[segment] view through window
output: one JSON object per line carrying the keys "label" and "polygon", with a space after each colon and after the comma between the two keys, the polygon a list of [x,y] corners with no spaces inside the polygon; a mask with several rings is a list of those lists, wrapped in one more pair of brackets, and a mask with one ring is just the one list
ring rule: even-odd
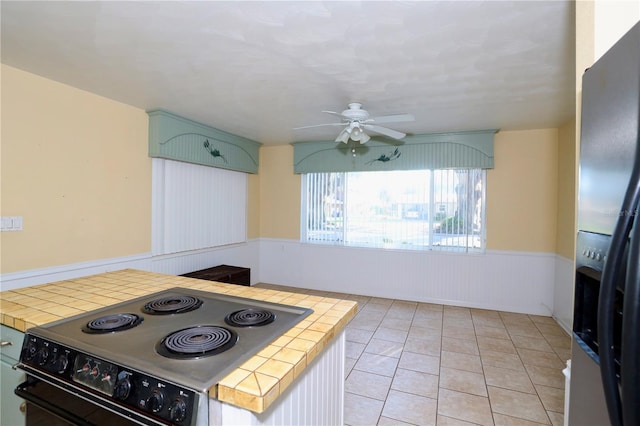
{"label": "view through window", "polygon": [[486,172],[481,169],[465,170],[435,170],[329,173],[312,173],[303,175],[302,226],[302,240],[306,242],[366,247],[405,249],[432,249],[466,251],[484,250],[485,207],[485,188]]}

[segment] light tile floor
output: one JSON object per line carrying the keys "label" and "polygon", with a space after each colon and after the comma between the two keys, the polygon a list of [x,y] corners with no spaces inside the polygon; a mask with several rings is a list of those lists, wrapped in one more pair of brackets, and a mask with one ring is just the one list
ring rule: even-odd
{"label": "light tile floor", "polygon": [[346,329],[345,423],[352,426],[361,425],[562,425],[563,419],[565,379],[562,370],[570,356],[570,337],[552,318],[548,317],[431,304],[310,290],[266,284],[257,284],[262,287],[354,300],[359,303],[358,312]]}

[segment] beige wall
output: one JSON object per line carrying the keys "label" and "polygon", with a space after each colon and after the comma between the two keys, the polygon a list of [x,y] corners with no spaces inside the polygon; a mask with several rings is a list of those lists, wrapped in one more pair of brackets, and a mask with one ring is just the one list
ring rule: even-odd
{"label": "beige wall", "polygon": [[266,238],[299,239],[300,233],[300,221],[301,185],[300,176],[293,173],[293,147],[288,145],[263,147],[260,150],[260,168],[259,172],[260,182],[260,237]]}
{"label": "beige wall", "polygon": [[145,111],[3,65],[1,75],[2,88],[1,171],[2,216],[22,216],[24,231],[1,233],[1,272],[5,273],[150,252],[151,242],[151,161],[148,155],[148,123]]}
{"label": "beige wall", "polygon": [[574,259],[575,253],[577,193],[576,189],[577,181],[576,152],[576,136],[575,119],[566,123],[558,129],[558,208],[557,221],[556,252],[560,255],[568,259]]}
{"label": "beige wall", "polygon": [[[543,129],[526,131],[498,132],[495,142],[496,168],[488,172],[487,195],[487,247],[494,250],[514,250],[540,252],[556,252],[556,237],[558,137],[557,129]],[[260,170],[260,203],[261,207],[260,236],[266,238],[298,239],[300,234],[300,176],[293,173],[292,167],[293,147],[287,146],[261,147]]]}
{"label": "beige wall", "polygon": [[495,168],[489,171],[487,177],[487,248],[493,250],[506,250],[540,252],[555,252],[556,240],[557,184],[557,142],[558,134],[557,129],[538,129],[522,131],[502,131],[496,134],[494,148]]}
{"label": "beige wall", "polygon": [[247,224],[247,239],[256,239],[260,237],[260,178],[259,174],[248,174],[248,181]]}
{"label": "beige wall", "polygon": [[593,25],[594,59],[598,59],[640,20],[640,1],[634,0],[595,0],[591,6],[587,6],[592,10]]}

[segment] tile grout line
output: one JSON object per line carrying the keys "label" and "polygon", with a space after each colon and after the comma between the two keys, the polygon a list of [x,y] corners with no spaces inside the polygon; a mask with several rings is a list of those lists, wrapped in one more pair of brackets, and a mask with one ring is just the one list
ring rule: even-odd
{"label": "tile grout line", "polygon": [[[397,331],[397,328],[384,327],[384,323],[385,319],[396,319],[403,320],[403,315],[397,318],[388,316],[395,302],[406,302],[416,305],[413,309],[406,334],[401,345],[400,353],[395,366],[393,370],[393,374],[390,378],[389,387],[386,391],[386,397],[382,403],[382,407],[377,419],[379,423],[383,417],[384,410],[387,405],[390,393],[393,389],[393,383],[400,368],[400,362],[404,354],[410,352],[405,349],[412,329],[414,327],[421,327],[422,325],[415,322],[418,311],[421,302],[411,302],[392,299],[382,299],[389,302],[383,304],[385,308],[381,318],[377,323],[372,331],[361,329],[354,327],[357,330],[366,331],[371,333],[367,338],[366,342],[354,363],[345,379],[345,382],[354,370],[385,377],[386,375],[364,370],[356,370],[356,366],[365,353],[382,356],[388,355],[367,352],[367,349],[374,339],[382,340],[387,342],[396,343],[401,343],[390,340],[386,340],[383,336],[375,337],[377,331],[381,328],[389,328]],[[545,330],[539,326],[548,324],[542,321],[535,321],[530,315],[524,314],[513,314],[516,315],[523,315],[533,326],[553,352],[543,351],[532,348],[522,347],[513,340],[514,336],[527,337],[526,335],[512,334],[511,328],[518,328],[516,327],[508,327],[505,322],[512,313],[505,313],[503,314],[499,311],[487,311],[497,313],[499,319],[502,326],[506,332],[507,339],[515,350],[515,354],[535,392],[536,397],[545,415],[546,421],[550,424],[554,424],[549,414],[552,412],[556,414],[563,415],[563,413],[547,409],[544,404],[531,374],[527,366],[536,366],[536,364],[525,363],[522,350],[534,351],[542,353],[553,354],[558,360],[562,361],[561,355],[556,351],[565,349],[562,347],[558,347],[558,344],[564,346],[560,341],[553,345],[546,336],[554,334],[549,330]],[[484,387],[487,394],[488,405],[491,415],[491,420],[495,424],[495,413],[489,396],[485,362],[484,363],[477,332],[477,326],[481,326],[491,327],[491,326],[476,322],[477,316],[473,315],[474,309],[461,307],[469,312],[476,346],[484,383]],[[441,373],[443,366],[442,361],[443,353],[444,333],[446,313],[446,306],[442,305],[442,309],[439,309],[441,319],[439,340],[440,346],[438,361],[437,390],[435,401],[435,421],[438,422],[438,410],[440,405],[441,389]],[[357,313],[361,314],[366,306],[381,305],[377,303],[371,303],[378,298],[356,295],[352,297],[363,307]],[[497,386],[508,391],[522,393],[527,395],[531,394],[507,387]],[[513,419],[525,420],[525,417],[514,416],[514,414],[500,414]],[[331,297],[349,298],[348,294],[331,293]],[[464,391],[452,390],[470,395],[476,394]],[[410,392],[410,394],[421,397],[424,397],[419,394]],[[555,386],[543,385],[556,389],[560,389]],[[498,350],[496,352],[508,354],[509,353]],[[365,398],[370,398],[369,396],[358,395]],[[542,366],[538,366],[542,368],[552,368]],[[433,374],[422,372],[424,374],[434,375]],[[506,368],[504,367],[496,366],[496,368]],[[419,372],[421,370],[409,370]],[[393,420],[402,421],[399,418]],[[455,310],[458,307],[451,307]],[[398,392],[404,392],[402,389]],[[449,367],[455,369],[457,367]],[[449,318],[452,319],[450,314]]]}

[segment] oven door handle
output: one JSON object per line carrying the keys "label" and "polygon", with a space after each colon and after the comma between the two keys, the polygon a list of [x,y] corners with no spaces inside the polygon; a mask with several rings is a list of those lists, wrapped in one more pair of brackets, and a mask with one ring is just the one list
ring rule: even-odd
{"label": "oven door handle", "polygon": [[39,379],[30,379],[17,386],[14,393],[24,399],[28,402],[75,425],[82,426],[96,426],[92,423],[88,422],[84,419],[66,410],[52,404],[40,397],[28,391],[28,389],[32,384]]}

